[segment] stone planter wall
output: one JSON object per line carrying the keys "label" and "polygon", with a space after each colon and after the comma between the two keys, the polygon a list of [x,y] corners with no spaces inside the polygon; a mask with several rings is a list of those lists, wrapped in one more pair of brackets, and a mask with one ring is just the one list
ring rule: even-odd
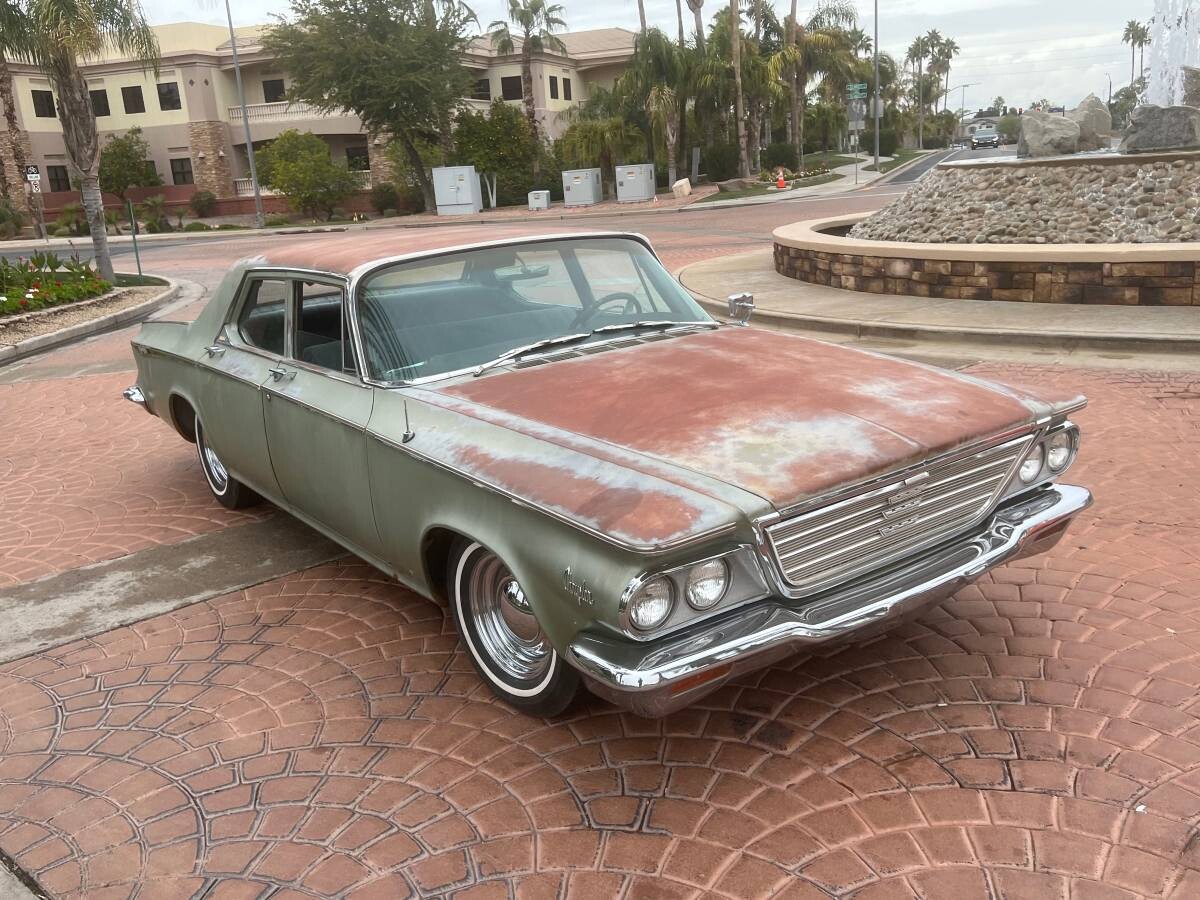
{"label": "stone planter wall", "polygon": [[[870,293],[956,299],[1127,305],[1200,305],[1200,264],[1190,261],[1144,261],[1120,263],[1081,261],[1021,261],[982,259],[932,259],[915,256],[878,256],[790,246],[775,242],[775,269],[781,274],[811,283]],[[963,257],[971,256],[970,248],[961,248]],[[840,239],[830,235],[830,245]]]}

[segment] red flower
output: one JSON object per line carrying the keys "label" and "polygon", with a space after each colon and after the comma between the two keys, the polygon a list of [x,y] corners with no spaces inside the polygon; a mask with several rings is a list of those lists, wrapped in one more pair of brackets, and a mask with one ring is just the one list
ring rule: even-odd
{"label": "red flower", "polygon": [[23,298],[18,301],[18,305],[23,308],[28,306],[28,301]]}
{"label": "red flower", "polygon": [[57,287],[61,287],[62,286],[62,282],[60,280],[56,280],[55,282],[55,286]]}
{"label": "red flower", "polygon": [[40,290],[41,286],[39,281],[34,281],[32,285],[33,288],[38,289]]}

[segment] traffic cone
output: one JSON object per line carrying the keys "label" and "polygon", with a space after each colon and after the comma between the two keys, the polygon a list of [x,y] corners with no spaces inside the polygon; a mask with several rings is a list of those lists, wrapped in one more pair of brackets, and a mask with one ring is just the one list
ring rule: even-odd
{"label": "traffic cone", "polygon": [[783,173],[780,171],[777,175],[777,181],[776,185],[778,189],[784,189],[786,185]]}

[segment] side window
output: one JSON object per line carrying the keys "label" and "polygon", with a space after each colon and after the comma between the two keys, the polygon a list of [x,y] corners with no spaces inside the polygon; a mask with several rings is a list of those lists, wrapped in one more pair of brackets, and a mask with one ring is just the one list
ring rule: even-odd
{"label": "side window", "polygon": [[300,282],[294,345],[296,358],[303,362],[340,372],[356,373],[353,352],[345,317],[344,291],[342,287],[318,282]]}
{"label": "side window", "polygon": [[281,279],[257,279],[251,282],[238,319],[238,330],[244,340],[252,346],[279,355],[284,355],[286,308],[291,283]]}

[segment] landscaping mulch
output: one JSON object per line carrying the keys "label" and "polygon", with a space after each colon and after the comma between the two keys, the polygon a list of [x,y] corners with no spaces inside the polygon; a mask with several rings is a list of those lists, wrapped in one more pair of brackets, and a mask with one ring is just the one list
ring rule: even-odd
{"label": "landscaping mulch", "polygon": [[24,316],[0,319],[0,345],[13,343],[53,332],[145,303],[166,289],[163,285],[115,288],[107,294],[92,300],[55,307]]}

